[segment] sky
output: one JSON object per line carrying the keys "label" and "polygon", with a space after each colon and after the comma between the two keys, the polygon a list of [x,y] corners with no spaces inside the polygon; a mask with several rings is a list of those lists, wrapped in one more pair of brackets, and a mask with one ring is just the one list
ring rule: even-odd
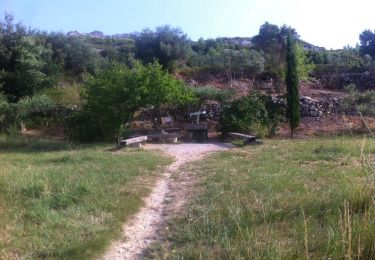
{"label": "sky", "polygon": [[98,29],[106,34],[128,33],[167,24],[176,27],[180,27],[191,39],[225,37],[250,37],[257,34],[261,25],[266,21],[280,26],[284,24],[289,25],[296,29],[302,39],[315,45],[331,49],[337,49],[349,45],[354,47],[359,41],[359,34],[366,29],[375,30],[375,0],[230,0],[0,0],[0,14],[9,13],[13,14],[17,22],[21,21],[24,25],[42,30],[67,32],[76,30],[80,32],[90,32]]}

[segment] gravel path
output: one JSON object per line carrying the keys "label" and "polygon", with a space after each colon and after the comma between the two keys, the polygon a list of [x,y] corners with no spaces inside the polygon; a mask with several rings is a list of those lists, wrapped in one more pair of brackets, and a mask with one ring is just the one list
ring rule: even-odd
{"label": "gravel path", "polygon": [[189,193],[197,178],[191,173],[180,170],[180,167],[186,163],[201,159],[206,155],[211,152],[229,149],[231,146],[227,144],[217,143],[205,143],[203,144],[189,143],[183,144],[146,144],[146,149],[159,150],[166,154],[175,158],[174,162],[166,168],[166,170],[158,180],[150,194],[145,200],[145,206],[123,226],[123,239],[113,243],[102,259],[141,259],[144,252],[151,243],[155,242],[158,238],[158,234],[168,218],[178,213],[191,194]]}

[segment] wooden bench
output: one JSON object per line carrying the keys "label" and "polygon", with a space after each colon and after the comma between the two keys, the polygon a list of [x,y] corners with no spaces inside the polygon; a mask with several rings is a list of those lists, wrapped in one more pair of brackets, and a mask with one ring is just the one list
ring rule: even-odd
{"label": "wooden bench", "polygon": [[136,147],[140,148],[142,146],[142,142],[143,144],[147,141],[148,137],[146,136],[139,136],[137,137],[130,138],[128,139],[120,140],[119,143],[120,146],[129,146]]}
{"label": "wooden bench", "polygon": [[256,136],[244,134],[239,133],[229,132],[228,135],[234,137],[241,138],[247,143],[255,142],[256,140]]}

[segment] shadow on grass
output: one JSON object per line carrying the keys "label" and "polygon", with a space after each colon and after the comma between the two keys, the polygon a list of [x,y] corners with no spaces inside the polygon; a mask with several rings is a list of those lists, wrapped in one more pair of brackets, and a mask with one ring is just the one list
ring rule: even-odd
{"label": "shadow on grass", "polygon": [[44,139],[40,139],[20,137],[15,138],[0,136],[0,152],[20,152],[25,153],[44,152],[61,151],[74,149],[77,145],[72,144],[67,142]]}

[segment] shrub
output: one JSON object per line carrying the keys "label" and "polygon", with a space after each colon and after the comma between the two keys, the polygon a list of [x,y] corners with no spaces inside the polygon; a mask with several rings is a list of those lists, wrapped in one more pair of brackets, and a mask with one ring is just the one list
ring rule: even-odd
{"label": "shrub", "polygon": [[344,100],[344,108],[348,109],[353,108],[354,108],[363,115],[368,116],[374,116],[375,114],[375,91],[367,90],[369,91],[359,92],[355,84],[351,84],[347,86],[346,85],[345,90],[348,94],[348,95]]}
{"label": "shrub", "polygon": [[17,120],[19,120],[29,127],[48,126],[55,123],[59,118],[59,110],[57,105],[50,98],[45,95],[34,95],[36,96],[22,98],[16,105],[17,109]]}
{"label": "shrub", "polygon": [[99,127],[97,127],[95,118],[95,114],[89,112],[85,110],[75,110],[67,117],[66,122],[66,132],[68,139],[73,140],[78,140],[82,142],[88,142],[97,139],[103,139],[104,135]]}
{"label": "shrub", "polygon": [[4,96],[0,94],[0,132],[3,132],[8,133],[9,130],[11,126],[14,122],[14,118],[16,117],[16,112],[15,108],[13,104],[8,102],[5,96]]}
{"label": "shrub", "polygon": [[248,95],[232,102],[224,106],[223,111],[220,117],[220,129],[224,137],[228,132],[235,131],[246,133],[253,133],[260,137],[269,136],[275,134],[280,115],[280,109],[278,105],[273,102],[271,97],[257,92],[253,92]]}
{"label": "shrub", "polygon": [[77,105],[77,106],[81,105],[80,85],[74,84],[74,83],[70,85],[64,85],[61,87],[57,87],[45,89],[42,93],[43,94],[47,96],[57,104],[60,105],[69,107],[72,106]]}
{"label": "shrub", "polygon": [[56,108],[56,104],[48,97],[45,95],[41,95],[39,96],[35,96],[22,98],[17,104],[18,112],[18,117],[21,119],[25,119],[35,115],[42,115],[47,116],[50,112]]}

